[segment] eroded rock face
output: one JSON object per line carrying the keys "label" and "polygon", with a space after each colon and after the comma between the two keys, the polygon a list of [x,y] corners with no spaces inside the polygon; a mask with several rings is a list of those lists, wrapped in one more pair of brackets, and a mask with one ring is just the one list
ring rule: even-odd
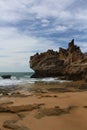
{"label": "eroded rock face", "polygon": [[[69,79],[72,79],[77,80],[83,78],[86,73],[85,70],[87,70],[86,59],[87,56],[81,52],[80,47],[76,46],[74,43],[74,39],[68,44],[68,48],[67,49],[59,48],[59,52],[58,52],[51,50],[46,51],[48,52],[40,53],[42,54],[37,53],[33,56],[30,57],[30,66],[35,72],[33,76],[32,74],[32,77],[36,77],[34,78],[41,77],[51,77],[64,76]],[[85,60],[85,65],[84,63]]]}

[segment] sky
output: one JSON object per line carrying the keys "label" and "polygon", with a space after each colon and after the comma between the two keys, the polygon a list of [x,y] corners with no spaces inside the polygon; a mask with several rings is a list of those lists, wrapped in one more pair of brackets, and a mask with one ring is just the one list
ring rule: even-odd
{"label": "sky", "polygon": [[29,62],[30,56],[34,55],[37,52],[43,52],[48,50],[49,49],[53,49],[57,51],[58,51],[59,47],[62,47],[67,48],[69,42],[74,38],[75,40],[75,44],[81,47],[82,51],[85,52],[87,51],[87,0],[0,0],[0,72],[14,72],[14,71],[18,72],[22,71],[23,72],[32,71],[29,66]]}

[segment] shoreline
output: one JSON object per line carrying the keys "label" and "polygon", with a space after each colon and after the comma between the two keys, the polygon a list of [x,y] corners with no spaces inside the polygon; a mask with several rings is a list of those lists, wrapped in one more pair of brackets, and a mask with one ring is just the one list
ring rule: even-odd
{"label": "shoreline", "polygon": [[45,81],[41,82],[29,83],[17,85],[16,85],[0,86],[0,95],[2,92],[4,96],[4,94],[7,95],[9,94],[7,93],[13,93],[18,91],[19,93],[21,90],[34,93],[42,92],[40,93],[51,92],[59,92],[57,93],[66,92],[76,92],[87,91],[87,82],[83,81],[85,80],[81,80],[79,81],[72,81],[66,82],[68,81],[62,82],[43,82]]}

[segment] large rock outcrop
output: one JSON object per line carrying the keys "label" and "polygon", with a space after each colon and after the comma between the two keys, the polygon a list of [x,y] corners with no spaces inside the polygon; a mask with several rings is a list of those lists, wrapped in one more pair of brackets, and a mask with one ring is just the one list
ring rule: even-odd
{"label": "large rock outcrop", "polygon": [[86,77],[87,63],[87,58],[86,54],[83,54],[80,49],[80,47],[76,46],[74,43],[74,39],[68,44],[68,48],[67,49],[59,48],[59,52],[51,50],[46,51],[48,52],[40,53],[42,54],[37,53],[33,56],[30,57],[30,67],[36,72],[31,76],[35,78],[42,77],[55,77],[64,76],[66,78],[76,80],[84,78],[85,75]]}

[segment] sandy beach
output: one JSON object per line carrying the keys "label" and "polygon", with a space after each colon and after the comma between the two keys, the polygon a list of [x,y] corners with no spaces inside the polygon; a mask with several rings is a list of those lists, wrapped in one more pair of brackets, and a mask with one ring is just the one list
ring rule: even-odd
{"label": "sandy beach", "polygon": [[[47,130],[87,130],[87,91],[78,89],[78,90],[72,86],[75,85],[79,84],[79,82],[75,83],[51,84],[41,84],[43,83],[35,84],[28,84],[21,86],[19,86],[19,89],[5,93],[0,96],[0,130]],[[70,87],[70,84],[73,85]],[[60,89],[61,86],[61,91]]]}

